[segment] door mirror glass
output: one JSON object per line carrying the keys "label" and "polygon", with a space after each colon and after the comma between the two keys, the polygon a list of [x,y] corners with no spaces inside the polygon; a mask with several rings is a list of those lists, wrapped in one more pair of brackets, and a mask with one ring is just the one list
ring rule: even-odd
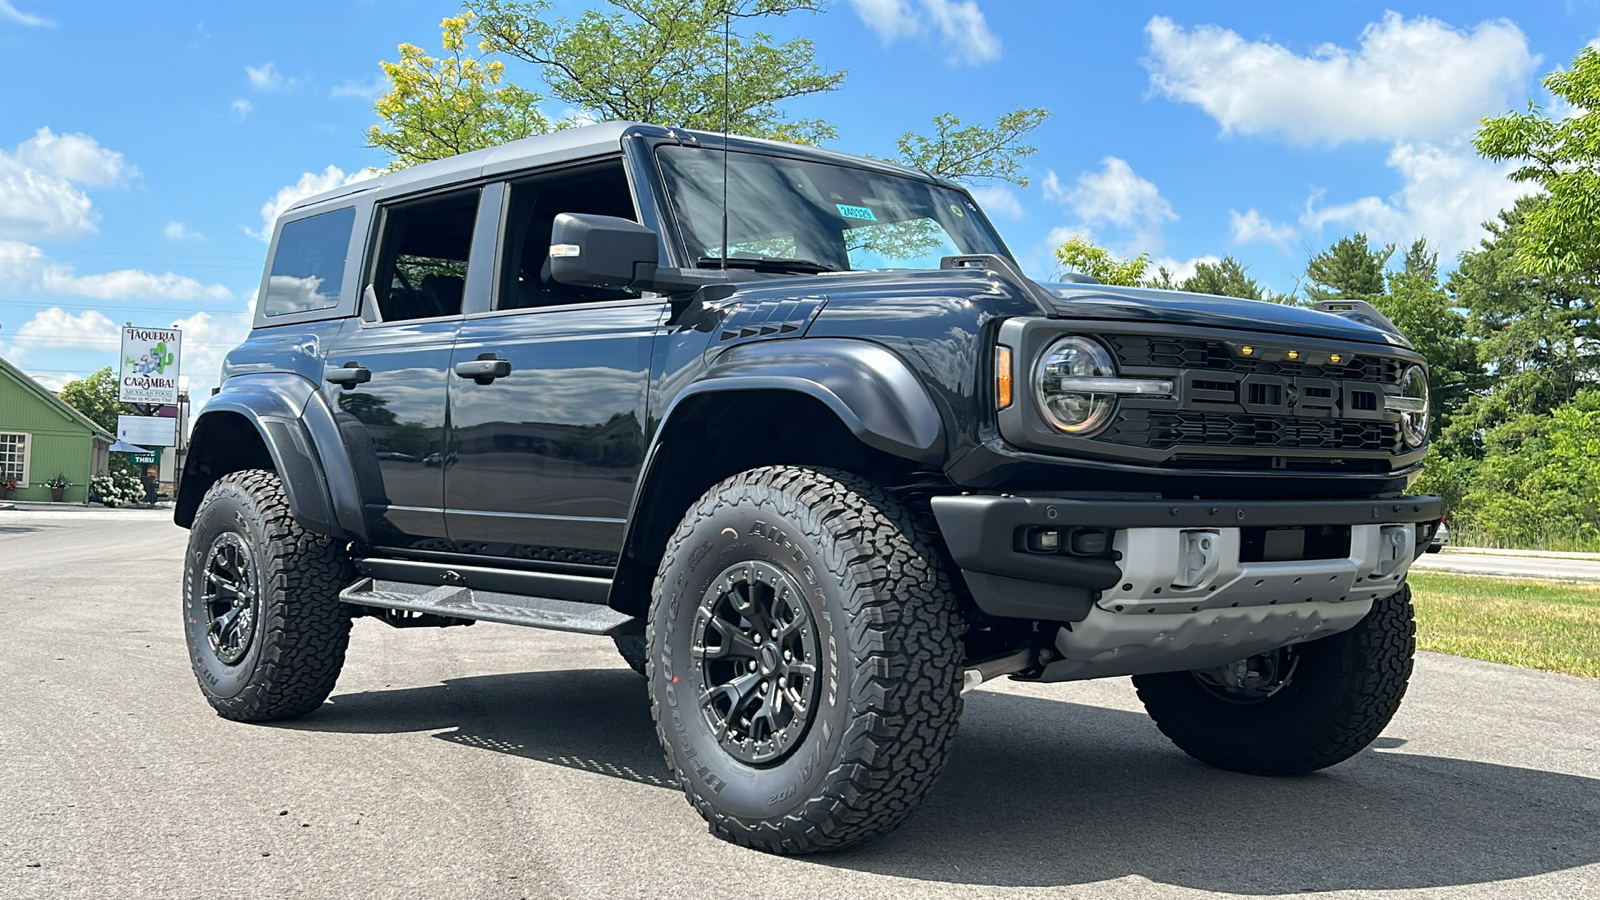
{"label": "door mirror glass", "polygon": [[593,287],[647,287],[659,262],[658,237],[652,230],[629,220],[610,216],[578,213],[562,213],[555,217],[551,233],[549,262],[551,278],[559,283]]}

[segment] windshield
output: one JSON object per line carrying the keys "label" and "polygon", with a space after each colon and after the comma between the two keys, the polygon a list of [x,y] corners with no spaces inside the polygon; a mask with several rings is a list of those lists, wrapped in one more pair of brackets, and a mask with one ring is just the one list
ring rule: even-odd
{"label": "windshield", "polygon": [[[764,267],[793,271],[856,270],[891,268],[937,269],[943,256],[974,253],[1006,254],[1001,243],[965,194],[916,179],[851,167],[738,151],[728,154],[727,235],[729,265]],[[657,155],[692,265],[720,267],[723,255],[723,150],[663,145]]]}

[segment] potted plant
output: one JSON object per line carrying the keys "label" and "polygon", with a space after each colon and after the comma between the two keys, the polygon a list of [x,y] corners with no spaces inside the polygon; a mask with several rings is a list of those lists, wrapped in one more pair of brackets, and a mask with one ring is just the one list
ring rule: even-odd
{"label": "potted plant", "polygon": [[69,486],[69,482],[64,475],[59,473],[45,482],[45,486],[49,489],[52,502],[62,502],[65,489]]}
{"label": "potted plant", "polygon": [[0,499],[4,499],[8,497],[17,490],[17,478],[6,476],[0,476]]}

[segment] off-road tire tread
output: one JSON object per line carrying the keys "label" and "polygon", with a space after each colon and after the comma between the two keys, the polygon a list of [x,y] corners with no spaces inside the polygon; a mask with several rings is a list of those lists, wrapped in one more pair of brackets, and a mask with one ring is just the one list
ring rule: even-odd
{"label": "off-road tire tread", "polygon": [[[662,576],[688,544],[697,524],[722,506],[748,500],[771,505],[792,525],[804,523],[821,546],[839,548],[819,561],[850,590],[845,601],[852,646],[867,648],[855,661],[853,674],[841,670],[840,692],[865,702],[852,711],[838,765],[828,773],[824,788],[793,813],[772,822],[746,822],[720,813],[667,758],[690,802],[708,822],[712,834],[740,845],[782,854],[801,854],[842,848],[892,830],[918,807],[947,765],[962,709],[961,620],[949,578],[933,539],[919,528],[915,515],[872,482],[844,471],[775,466],[749,470],[715,485],[690,509],[669,542],[652,591],[652,604],[662,597]],[[647,623],[647,676],[653,678],[657,659],[655,617]],[[652,715],[663,747],[668,746],[665,714],[652,692]],[[853,690],[846,691],[845,677],[854,678]]]}
{"label": "off-road tire tread", "polygon": [[[1288,710],[1274,710],[1271,705],[1285,695],[1274,696],[1258,706],[1231,706],[1207,694],[1187,672],[1133,677],[1134,687],[1156,725],[1174,744],[1195,759],[1226,770],[1268,776],[1305,774],[1343,762],[1361,751],[1380,735],[1400,706],[1413,668],[1415,625],[1409,585],[1392,595],[1374,602],[1371,612],[1350,630],[1304,645],[1309,652],[1315,644],[1316,656],[1301,662],[1330,666],[1334,691],[1324,692],[1315,708],[1303,702]],[[1255,728],[1230,728],[1218,722],[1218,713],[1231,714],[1250,711],[1262,714]],[[1277,713],[1285,716],[1278,722],[1269,719]]]}
{"label": "off-road tire tread", "polygon": [[[261,575],[261,601],[257,629],[266,628],[260,657],[250,684],[234,698],[209,698],[220,717],[243,722],[268,722],[298,717],[318,708],[333,691],[345,659],[352,622],[351,609],[339,600],[339,591],[355,579],[354,566],[340,541],[307,531],[294,520],[277,473],[253,468],[224,475],[207,493],[195,515],[202,522],[219,489],[234,486],[245,493],[256,508],[267,540]],[[203,692],[207,687],[195,669]]]}
{"label": "off-road tire tread", "polygon": [[614,643],[619,654],[629,667],[641,676],[646,675],[646,649],[645,636],[641,634],[620,634],[612,636]]}

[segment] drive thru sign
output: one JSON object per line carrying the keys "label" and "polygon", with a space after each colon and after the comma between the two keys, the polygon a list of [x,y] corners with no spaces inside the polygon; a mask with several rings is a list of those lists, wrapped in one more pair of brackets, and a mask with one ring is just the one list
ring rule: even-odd
{"label": "drive thru sign", "polygon": [[123,402],[172,405],[178,403],[179,361],[181,333],[178,329],[148,329],[129,326],[122,329],[119,400]]}

